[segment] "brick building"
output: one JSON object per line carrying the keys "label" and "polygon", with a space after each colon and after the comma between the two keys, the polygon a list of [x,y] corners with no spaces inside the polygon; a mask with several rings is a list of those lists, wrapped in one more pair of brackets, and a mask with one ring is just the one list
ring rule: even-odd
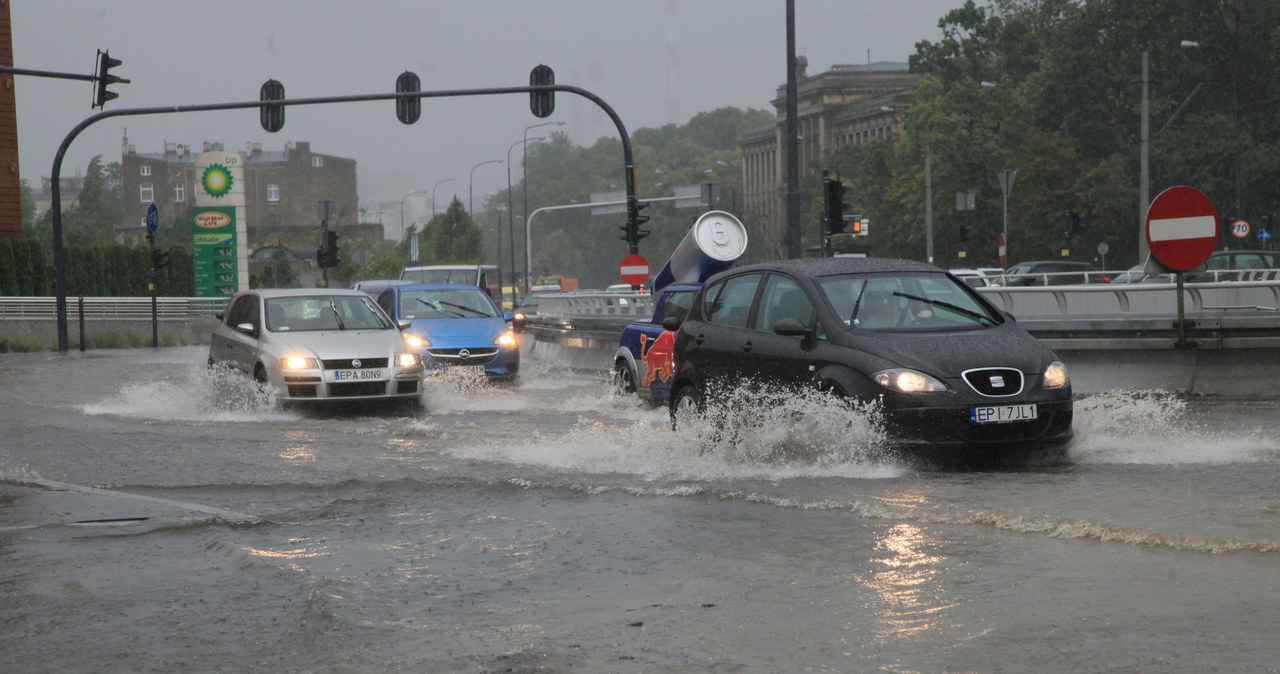
{"label": "brick building", "polygon": [[[909,105],[908,93],[918,80],[905,63],[882,62],[863,65],[835,65],[830,71],[809,77],[806,73],[807,59],[797,57],[797,104],[799,136],[799,165],[801,181],[819,179],[822,158],[848,144],[859,144],[896,133],[902,128],[902,113]],[[777,116],[775,124],[745,133],[742,137],[744,214],[748,216],[773,252],[760,251],[764,257],[786,257],[783,244],[786,219],[786,184],[785,151],[782,143],[786,126],[786,87],[779,86],[773,103]]]}
{"label": "brick building", "polygon": [[[22,237],[21,188],[16,117],[15,77],[12,73],[0,74],[0,237],[17,238]],[[9,0],[0,0],[0,66],[14,68]]]}
{"label": "brick building", "polygon": [[[281,151],[264,151],[260,143],[248,143],[240,153],[244,158],[245,210],[250,249],[268,245],[316,246],[320,243],[318,201],[333,201],[337,217],[329,225],[343,231],[359,226],[356,160],[312,152],[308,142],[288,142]],[[125,138],[121,162],[124,219],[118,237],[130,240],[143,237],[146,211],[149,204],[155,203],[159,209],[161,227],[169,226],[178,217],[184,218],[194,203],[196,184],[201,178],[195,161],[202,151],[224,151],[222,144],[206,142],[201,150],[177,143],[165,143],[164,153],[140,154]]]}

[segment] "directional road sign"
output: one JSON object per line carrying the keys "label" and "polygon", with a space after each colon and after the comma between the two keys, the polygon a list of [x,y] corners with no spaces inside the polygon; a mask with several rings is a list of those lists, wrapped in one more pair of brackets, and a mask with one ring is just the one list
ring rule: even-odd
{"label": "directional road sign", "polygon": [[633,286],[638,286],[643,284],[649,277],[649,265],[647,261],[643,256],[636,254],[625,256],[621,262],[619,269],[620,278],[623,282]]}
{"label": "directional road sign", "polygon": [[158,209],[157,205],[154,203],[150,203],[147,209],[145,221],[148,231],[153,234],[157,231],[159,222]]}
{"label": "directional road sign", "polygon": [[1158,195],[1148,208],[1145,222],[1146,236],[1152,256],[1161,264],[1173,271],[1187,271],[1205,263],[1217,244],[1219,232],[1217,212],[1210,200],[1201,192],[1191,187],[1178,186],[1167,189]]}

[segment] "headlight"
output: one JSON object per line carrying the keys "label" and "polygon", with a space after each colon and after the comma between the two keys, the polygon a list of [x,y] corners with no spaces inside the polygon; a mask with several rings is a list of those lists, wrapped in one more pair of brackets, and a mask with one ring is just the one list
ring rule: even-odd
{"label": "headlight", "polygon": [[1069,384],[1069,378],[1065,364],[1059,361],[1054,361],[1048,366],[1043,375],[1043,379],[1045,388],[1054,389],[1061,388]]}
{"label": "headlight", "polygon": [[419,335],[408,333],[403,333],[403,338],[407,347],[413,349],[419,349],[431,346],[431,342],[427,339]]}
{"label": "headlight", "polygon": [[289,370],[308,369],[317,369],[318,365],[316,359],[312,358],[294,355],[279,359],[281,369]]}
{"label": "headlight", "polygon": [[920,372],[903,368],[895,368],[874,373],[872,378],[879,384],[890,389],[906,393],[915,393],[945,391],[947,386],[932,376]]}
{"label": "headlight", "polygon": [[402,353],[397,356],[397,362],[400,367],[405,368],[412,368],[417,367],[420,363],[420,359],[418,355],[413,353]]}
{"label": "headlight", "polygon": [[506,331],[497,337],[494,341],[495,344],[504,347],[511,348],[517,346],[518,342],[514,333],[510,331]]}
{"label": "headlight", "polygon": [[518,320],[523,321],[526,317],[524,313],[522,312],[515,312],[513,318],[514,316],[514,320]]}

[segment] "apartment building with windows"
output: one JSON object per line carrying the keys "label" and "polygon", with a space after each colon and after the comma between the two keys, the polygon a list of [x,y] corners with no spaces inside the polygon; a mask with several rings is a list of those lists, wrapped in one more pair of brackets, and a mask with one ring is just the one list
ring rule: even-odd
{"label": "apartment building with windows", "polygon": [[[263,150],[261,143],[248,143],[239,152],[244,158],[244,171],[247,231],[251,249],[266,245],[315,246],[319,244],[318,201],[333,201],[337,217],[330,225],[338,229],[357,225],[359,220],[356,168],[356,160],[313,152],[309,142],[289,142],[279,151]],[[195,162],[201,152],[224,151],[221,143],[204,142],[202,149],[167,141],[162,153],[139,153],[125,138],[121,162],[124,221],[118,239],[137,240],[145,235],[145,218],[148,206],[154,202],[158,207],[161,227],[171,226],[180,219],[185,222],[194,200],[197,183],[202,178]]]}

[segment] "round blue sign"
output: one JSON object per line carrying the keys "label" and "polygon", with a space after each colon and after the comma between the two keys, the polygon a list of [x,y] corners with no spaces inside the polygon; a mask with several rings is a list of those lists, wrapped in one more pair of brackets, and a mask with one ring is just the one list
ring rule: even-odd
{"label": "round blue sign", "polygon": [[1264,243],[1268,241],[1271,237],[1271,231],[1267,228],[1260,228],[1257,233],[1256,236],[1259,241]]}
{"label": "round blue sign", "polygon": [[148,231],[154,233],[157,231],[159,218],[158,213],[158,207],[154,202],[148,205],[145,221]]}

